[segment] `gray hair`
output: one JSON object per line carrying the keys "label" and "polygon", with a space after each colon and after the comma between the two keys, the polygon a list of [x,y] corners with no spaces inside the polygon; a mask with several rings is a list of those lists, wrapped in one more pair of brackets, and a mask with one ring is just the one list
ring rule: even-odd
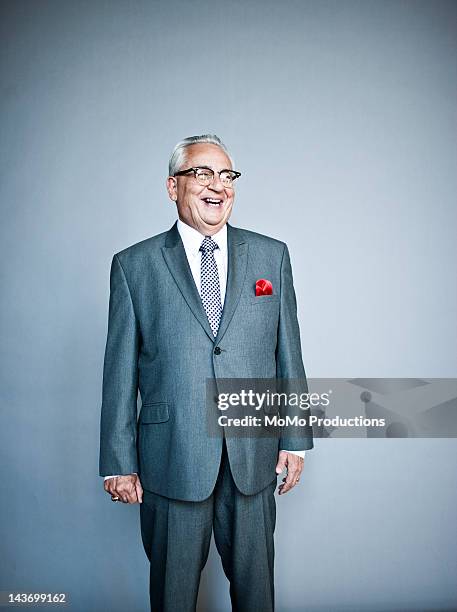
{"label": "gray hair", "polygon": [[185,150],[189,146],[202,143],[213,144],[220,147],[225,152],[229,158],[233,169],[233,161],[225,145],[218,136],[211,134],[206,134],[204,135],[188,137],[177,143],[172,152],[169,162],[169,176],[174,176],[175,173],[182,169],[186,159]]}

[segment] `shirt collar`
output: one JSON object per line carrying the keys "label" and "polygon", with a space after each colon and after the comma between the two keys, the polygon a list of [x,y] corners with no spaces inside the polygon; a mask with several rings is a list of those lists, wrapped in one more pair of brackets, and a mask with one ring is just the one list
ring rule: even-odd
{"label": "shirt collar", "polygon": [[[177,224],[177,228],[180,234],[185,250],[190,252],[194,255],[198,254],[200,247],[205,236],[194,228],[188,225],[178,218]],[[211,236],[211,237],[217,244],[220,250],[224,253],[227,249],[227,225],[225,224],[218,232]]]}

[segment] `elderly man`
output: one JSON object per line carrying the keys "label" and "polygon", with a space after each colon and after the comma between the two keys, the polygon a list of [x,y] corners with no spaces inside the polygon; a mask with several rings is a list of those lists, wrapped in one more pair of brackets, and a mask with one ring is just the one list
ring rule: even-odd
{"label": "elderly man", "polygon": [[[295,295],[287,246],[279,240],[228,225],[235,197],[235,181],[241,174],[235,170],[226,148],[218,137],[209,135],[187,138],[176,145],[170,160],[167,187],[169,198],[176,203],[179,218],[169,230],[115,253],[111,267],[108,333],[105,353],[101,423],[100,475],[105,477],[104,487],[114,501],[140,504],[142,542],[150,562],[150,599],[152,612],[185,612],[195,610],[201,573],[206,562],[212,533],[228,580],[233,611],[266,612],[274,610],[274,533],[276,514],[274,494],[278,475],[287,468],[287,474],[279,488],[279,495],[290,491],[299,480],[304,461],[304,451],[313,447],[311,428],[307,426],[293,436],[285,430],[270,436],[213,436],[207,429],[206,380],[227,378],[284,379],[306,379],[302,361]],[[137,394],[139,389],[143,404],[137,422]],[[269,287],[268,291],[258,290],[259,279]]]}

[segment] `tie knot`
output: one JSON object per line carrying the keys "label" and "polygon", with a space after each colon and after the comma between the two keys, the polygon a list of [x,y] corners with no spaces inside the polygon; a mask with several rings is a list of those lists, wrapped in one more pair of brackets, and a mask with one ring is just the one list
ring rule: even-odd
{"label": "tie knot", "polygon": [[199,250],[203,252],[204,253],[212,252],[220,247],[218,245],[210,236],[206,236],[202,242],[202,243]]}

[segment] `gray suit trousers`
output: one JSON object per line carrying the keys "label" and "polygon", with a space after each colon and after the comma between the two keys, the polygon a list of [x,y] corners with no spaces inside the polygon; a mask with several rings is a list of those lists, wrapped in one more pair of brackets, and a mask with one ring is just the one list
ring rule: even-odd
{"label": "gray suit trousers", "polygon": [[151,612],[194,612],[196,607],[200,577],[207,560],[213,529],[217,549],[220,554],[225,574],[230,582],[230,595],[233,612],[274,612],[274,542],[273,537],[276,519],[276,508],[274,494],[277,482],[275,477],[266,488],[254,495],[244,495],[236,488],[231,472],[224,438],[221,462],[216,485],[210,497],[199,502],[175,500],[145,490],[143,502],[140,507],[141,532],[144,548],[150,562],[150,592]]}

